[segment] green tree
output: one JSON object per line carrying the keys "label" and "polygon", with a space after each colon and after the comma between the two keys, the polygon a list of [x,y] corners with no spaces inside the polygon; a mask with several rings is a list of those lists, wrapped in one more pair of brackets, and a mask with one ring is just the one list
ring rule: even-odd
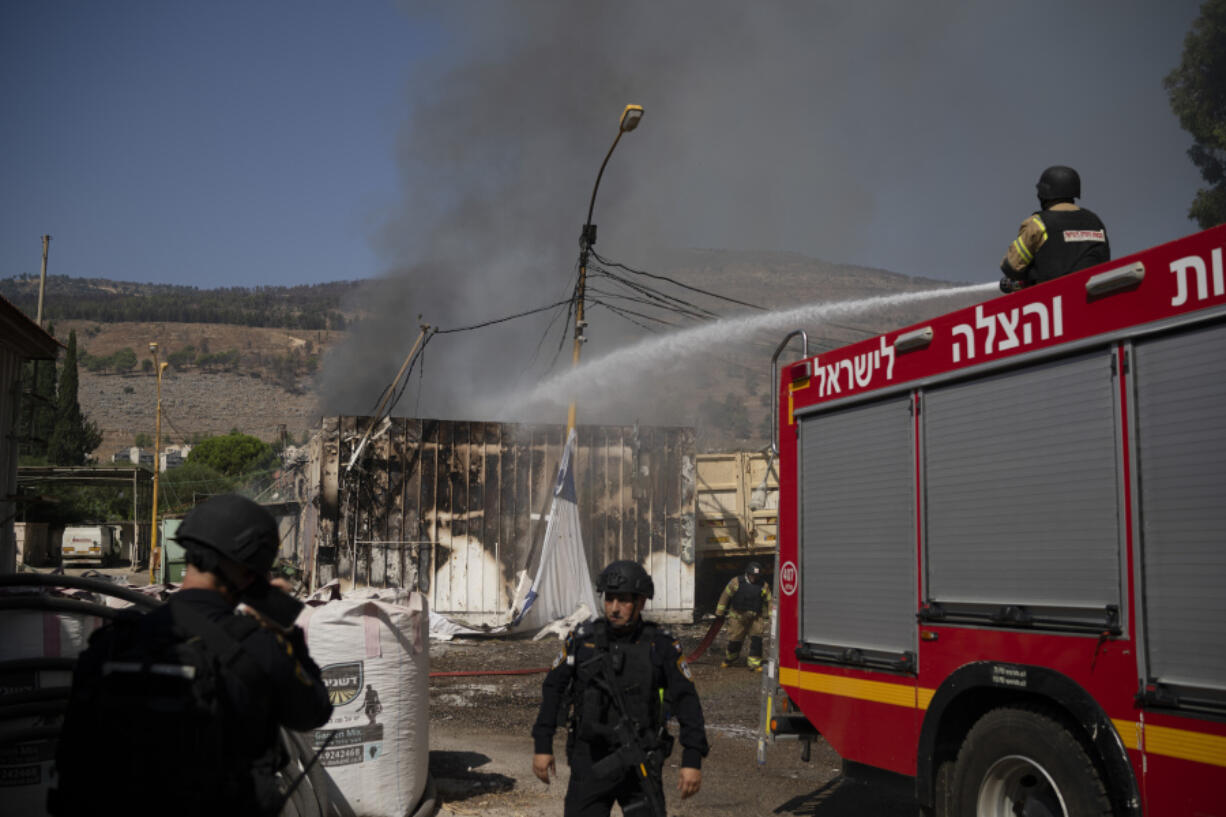
{"label": "green tree", "polygon": [[137,364],[137,356],[133,349],[129,347],[124,347],[113,354],[110,359],[110,364],[113,369],[120,373],[131,371]]}
{"label": "green tree", "polygon": [[194,364],[197,352],[194,346],[189,345],[167,355],[167,362],[177,370],[183,370]]}
{"label": "green tree", "polygon": [[145,448],[151,447],[153,443],[152,436],[146,432],[140,432],[135,435],[133,445],[138,447]]}
{"label": "green tree", "polygon": [[187,464],[199,463],[206,465],[223,475],[234,477],[272,468],[276,460],[275,453],[270,445],[252,436],[233,431],[230,434],[208,438],[193,447],[187,458]]}
{"label": "green tree", "polygon": [[189,509],[205,497],[232,491],[236,487],[235,482],[204,463],[194,462],[189,454],[188,461],[178,467],[167,470],[160,478],[160,488],[164,490],[165,502],[164,509],[169,512]]}
{"label": "green tree", "polygon": [[1206,0],[1201,7],[1201,15],[1194,23],[1185,40],[1181,64],[1165,78],[1164,84],[1169,93],[1171,106],[1182,127],[1192,135],[1194,143],[1187,153],[1209,187],[1198,191],[1189,210],[1189,217],[1205,229],[1226,222],[1226,0]]}
{"label": "green tree", "polygon": [[48,458],[53,464],[74,466],[84,464],[88,455],[101,444],[101,435],[96,425],[82,413],[78,399],[77,343],[75,330],[70,332],[66,355],[59,380],[54,428],[48,446]]}

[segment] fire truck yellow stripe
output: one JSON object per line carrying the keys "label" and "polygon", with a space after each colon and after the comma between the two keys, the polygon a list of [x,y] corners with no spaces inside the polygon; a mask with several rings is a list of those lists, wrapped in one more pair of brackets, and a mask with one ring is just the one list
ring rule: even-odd
{"label": "fire truck yellow stripe", "polygon": [[1147,754],[1156,754],[1218,766],[1226,767],[1226,737],[1149,724],[1144,724],[1143,729],[1145,750]]}
{"label": "fire truck yellow stripe", "polygon": [[1170,727],[1139,723],[1135,721],[1113,719],[1112,723],[1119,733],[1126,748],[1134,750],[1144,750],[1146,754],[1163,756],[1226,767],[1226,737]]}
{"label": "fire truck yellow stripe", "polygon": [[1133,721],[1112,719],[1112,723],[1119,734],[1126,749],[1139,750],[1141,746],[1140,725]]}
{"label": "fire truck yellow stripe", "polygon": [[779,678],[781,685],[798,687],[810,691],[911,708],[915,708],[917,704],[915,686],[860,679],[781,667],[779,673]]}

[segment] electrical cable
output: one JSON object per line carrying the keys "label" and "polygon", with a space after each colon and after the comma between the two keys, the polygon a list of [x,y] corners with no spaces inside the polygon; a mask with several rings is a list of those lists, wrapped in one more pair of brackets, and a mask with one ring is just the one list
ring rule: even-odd
{"label": "electrical cable", "polygon": [[704,321],[718,316],[694,313],[685,309],[679,309],[670,305],[662,305],[652,299],[623,294],[591,286],[588,290],[596,294],[627,301],[654,308],[663,309],[682,316]]}
{"label": "electrical cable", "polygon": [[607,260],[592,250],[591,254],[603,264],[620,268],[632,273],[641,275],[659,280],[664,280],[677,286],[722,300],[759,310],[766,311],[764,307],[724,296],[682,283],[666,276],[635,269],[620,263]]}
{"label": "electrical cable", "polygon": [[686,311],[694,313],[690,316],[702,319],[717,319],[721,317],[716,313],[680,298],[675,297],[630,280],[604,269],[597,268],[596,274],[606,277],[646,296],[661,302],[661,308],[668,308],[678,311]]}
{"label": "electrical cable", "polygon": [[615,308],[607,304],[600,304],[603,306],[621,317],[628,322],[640,328],[644,331],[650,334],[659,334],[660,330],[656,328],[638,321]]}
{"label": "electrical cable", "polygon": [[[536,345],[534,351],[517,378],[516,385],[518,385],[529,370],[536,362],[546,339],[563,313],[559,307],[549,322]],[[567,320],[566,324],[569,325],[569,308],[567,311]],[[568,305],[574,301],[567,301]]]}
{"label": "electrical cable", "polygon": [[632,315],[643,319],[657,322],[666,326],[675,327],[675,324],[664,319],[642,313],[622,307],[613,306],[599,299],[591,299],[589,302],[594,305],[602,306],[620,316],[625,317]]}
{"label": "electrical cable", "polygon": [[447,334],[473,330],[505,322],[541,312],[567,303],[567,301],[559,301],[555,303],[518,313],[472,325],[447,329],[434,329],[435,334]]}

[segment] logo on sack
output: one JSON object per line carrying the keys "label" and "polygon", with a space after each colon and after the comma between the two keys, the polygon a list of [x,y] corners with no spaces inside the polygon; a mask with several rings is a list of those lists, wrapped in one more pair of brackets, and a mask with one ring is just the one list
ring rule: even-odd
{"label": "logo on sack", "polygon": [[322,668],[321,675],[325,686],[328,691],[330,700],[334,707],[343,706],[355,700],[363,689],[363,666],[361,661],[333,664]]}

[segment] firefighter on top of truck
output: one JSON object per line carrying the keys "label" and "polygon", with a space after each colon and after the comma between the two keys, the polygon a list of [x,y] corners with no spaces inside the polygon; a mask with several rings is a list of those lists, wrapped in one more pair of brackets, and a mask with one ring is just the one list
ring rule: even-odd
{"label": "firefighter on top of truck", "polygon": [[751,638],[747,663],[751,670],[760,672],[762,667],[762,651],[765,622],[769,620],[772,597],[770,587],[764,580],[762,566],[757,562],[750,562],[744,574],[729,581],[719,599],[716,610],[717,617],[727,616],[729,630],[725,658],[721,665],[725,668],[732,666],[739,660],[741,648],[746,634]]}
{"label": "firefighter on top of truck", "polygon": [[1000,283],[1001,290],[1007,293],[1050,280],[1110,260],[1110,248],[1104,224],[1094,213],[1073,203],[1081,194],[1080,175],[1071,167],[1056,165],[1044,170],[1036,186],[1038,198],[1042,209],[1028,217],[1019,229],[1017,238],[1011,243],[1001,264],[1004,275]]}

